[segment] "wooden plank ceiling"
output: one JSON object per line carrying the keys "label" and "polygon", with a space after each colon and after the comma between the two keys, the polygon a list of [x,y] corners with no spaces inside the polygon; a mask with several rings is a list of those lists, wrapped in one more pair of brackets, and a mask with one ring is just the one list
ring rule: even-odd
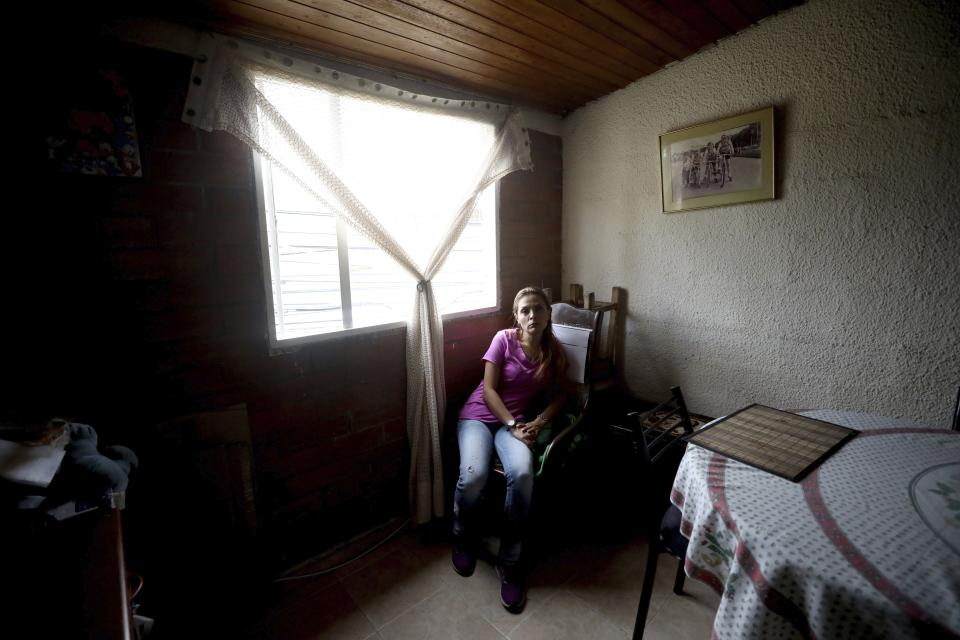
{"label": "wooden plank ceiling", "polygon": [[533,107],[562,115],[632,82],[802,0],[222,0],[195,0],[190,7],[191,19],[200,26],[231,34],[265,38],[354,62],[430,80],[508,102]]}

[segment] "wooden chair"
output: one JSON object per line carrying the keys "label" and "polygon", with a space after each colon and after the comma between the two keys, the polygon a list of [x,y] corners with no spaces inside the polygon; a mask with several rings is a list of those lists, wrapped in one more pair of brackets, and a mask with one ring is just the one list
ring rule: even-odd
{"label": "wooden chair", "polygon": [[[590,422],[591,400],[598,382],[606,383],[608,376],[598,374],[594,362],[597,332],[603,315],[595,310],[577,308],[567,303],[559,302],[551,305],[554,335],[562,345],[568,360],[566,376],[573,393],[568,395],[567,403],[558,415],[542,429],[534,446],[535,497],[534,502],[535,513],[531,513],[531,525],[534,531],[549,531],[549,518],[559,517],[558,508],[567,500],[563,493],[565,468],[577,446],[587,437],[585,432]],[[502,511],[505,483],[502,463],[494,450],[492,464],[493,475],[482,497],[483,520],[487,523],[484,534],[488,552],[493,554],[502,522],[497,512]]]}
{"label": "wooden chair", "polygon": [[620,287],[612,287],[610,301],[597,301],[593,292],[585,295],[581,284],[571,284],[568,299],[564,302],[572,307],[593,312],[596,316],[594,331],[596,344],[594,349],[589,375],[594,381],[593,388],[598,391],[616,386],[622,386],[620,361],[623,349],[622,342],[626,300],[626,291]]}
{"label": "wooden chair", "polygon": [[[654,476],[658,466],[668,453],[680,453],[685,445],[684,437],[693,432],[692,422],[680,388],[676,386],[671,389],[671,398],[646,412],[628,414],[627,425],[611,425],[614,430],[619,430],[631,438],[635,454],[643,466],[648,487],[657,485]],[[652,593],[659,554],[666,551],[678,559],[673,591],[677,594],[682,594],[685,574],[683,565],[688,541],[680,532],[681,512],[670,503],[665,511],[661,510],[662,498],[657,494],[653,512],[658,516],[662,514],[660,519],[647,518],[648,556],[633,636],[634,640],[642,638]]]}
{"label": "wooden chair", "polygon": [[[614,288],[614,302],[595,302],[591,296],[586,307],[582,304],[578,307],[568,302],[551,303],[554,335],[563,346],[568,359],[567,380],[575,392],[569,395],[567,405],[555,418],[542,429],[534,446],[535,492],[534,507],[539,516],[531,514],[531,519],[543,522],[543,516],[554,511],[553,504],[562,502],[563,471],[580,443],[587,439],[586,429],[591,422],[592,400],[598,391],[612,387],[619,378],[615,355],[618,351],[616,338],[618,323],[617,313],[623,296],[622,289]],[[505,484],[502,464],[494,451],[492,465],[493,474],[478,506],[484,514],[479,520],[487,523],[480,535],[487,540],[488,551],[492,553],[501,524],[498,514],[502,509]]]}
{"label": "wooden chair", "polygon": [[[587,309],[579,309],[562,302],[552,304],[552,321],[554,334],[563,347],[568,359],[567,380],[576,391],[559,415],[542,429],[535,445],[535,474],[538,479],[553,468],[563,464],[560,459],[578,433],[584,426],[590,400],[595,384],[591,371],[596,334],[601,318],[601,313]],[[503,476],[503,470],[499,460],[494,456],[494,471]]]}

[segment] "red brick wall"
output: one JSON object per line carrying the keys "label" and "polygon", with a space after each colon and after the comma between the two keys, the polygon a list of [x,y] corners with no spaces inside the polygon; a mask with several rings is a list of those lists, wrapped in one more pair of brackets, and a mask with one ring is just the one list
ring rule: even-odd
{"label": "red brick wall", "polygon": [[[196,131],[179,122],[191,61],[175,55],[135,47],[102,54],[124,72],[134,101],[144,177],[129,179],[52,174],[37,157],[38,202],[19,223],[15,269],[33,269],[13,290],[30,304],[32,322],[13,357],[13,366],[26,374],[14,387],[20,414],[58,413],[88,421],[114,442],[131,443],[150,461],[152,423],[180,414],[245,402],[250,417],[262,537],[276,563],[290,563],[406,510],[407,448],[405,429],[404,332],[400,330],[329,340],[274,357],[268,354],[265,301],[259,257],[257,212],[250,152],[226,134]],[[536,171],[507,177],[501,185],[501,266],[502,308],[510,307],[514,291],[527,283],[560,288],[561,155],[559,138],[531,131]],[[448,322],[445,328],[446,372],[450,396],[458,401],[481,379],[480,359],[494,331],[507,325],[507,315],[500,313]],[[153,474],[168,473],[163,460],[154,460]],[[68,99],[53,92],[52,101]]]}

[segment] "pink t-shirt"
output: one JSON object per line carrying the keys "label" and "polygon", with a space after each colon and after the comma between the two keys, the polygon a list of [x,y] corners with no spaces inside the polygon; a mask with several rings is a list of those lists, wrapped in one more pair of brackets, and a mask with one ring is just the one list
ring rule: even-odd
{"label": "pink t-shirt", "polygon": [[[533,396],[545,387],[545,380],[537,380],[534,375],[539,364],[530,362],[524,353],[515,329],[507,329],[498,331],[482,359],[500,366],[500,379],[498,392],[506,407],[517,421],[525,418],[524,414]],[[459,415],[459,420],[478,420],[484,422],[499,422],[498,418],[490,411],[483,397],[483,383],[482,380],[465,404]]]}

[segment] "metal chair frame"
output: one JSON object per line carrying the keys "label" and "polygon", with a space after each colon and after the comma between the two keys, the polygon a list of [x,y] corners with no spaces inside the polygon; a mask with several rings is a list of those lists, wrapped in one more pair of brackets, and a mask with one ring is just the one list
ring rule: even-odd
{"label": "metal chair frame", "polygon": [[[685,437],[693,433],[693,426],[680,387],[674,385],[671,389],[671,398],[650,410],[640,413],[634,412],[627,415],[636,426],[610,425],[614,430],[632,436],[634,451],[641,459],[648,474],[652,473],[654,466],[668,452],[685,441]],[[666,551],[676,556],[676,552],[664,545],[660,532],[659,521],[649,517],[648,540],[648,555],[633,636],[634,640],[642,640],[653,588],[659,554]],[[675,594],[682,595],[685,577],[683,557],[679,557],[673,590]],[[679,416],[679,425],[670,425],[667,421]],[[644,423],[651,417],[655,417],[655,421],[644,427]]]}

